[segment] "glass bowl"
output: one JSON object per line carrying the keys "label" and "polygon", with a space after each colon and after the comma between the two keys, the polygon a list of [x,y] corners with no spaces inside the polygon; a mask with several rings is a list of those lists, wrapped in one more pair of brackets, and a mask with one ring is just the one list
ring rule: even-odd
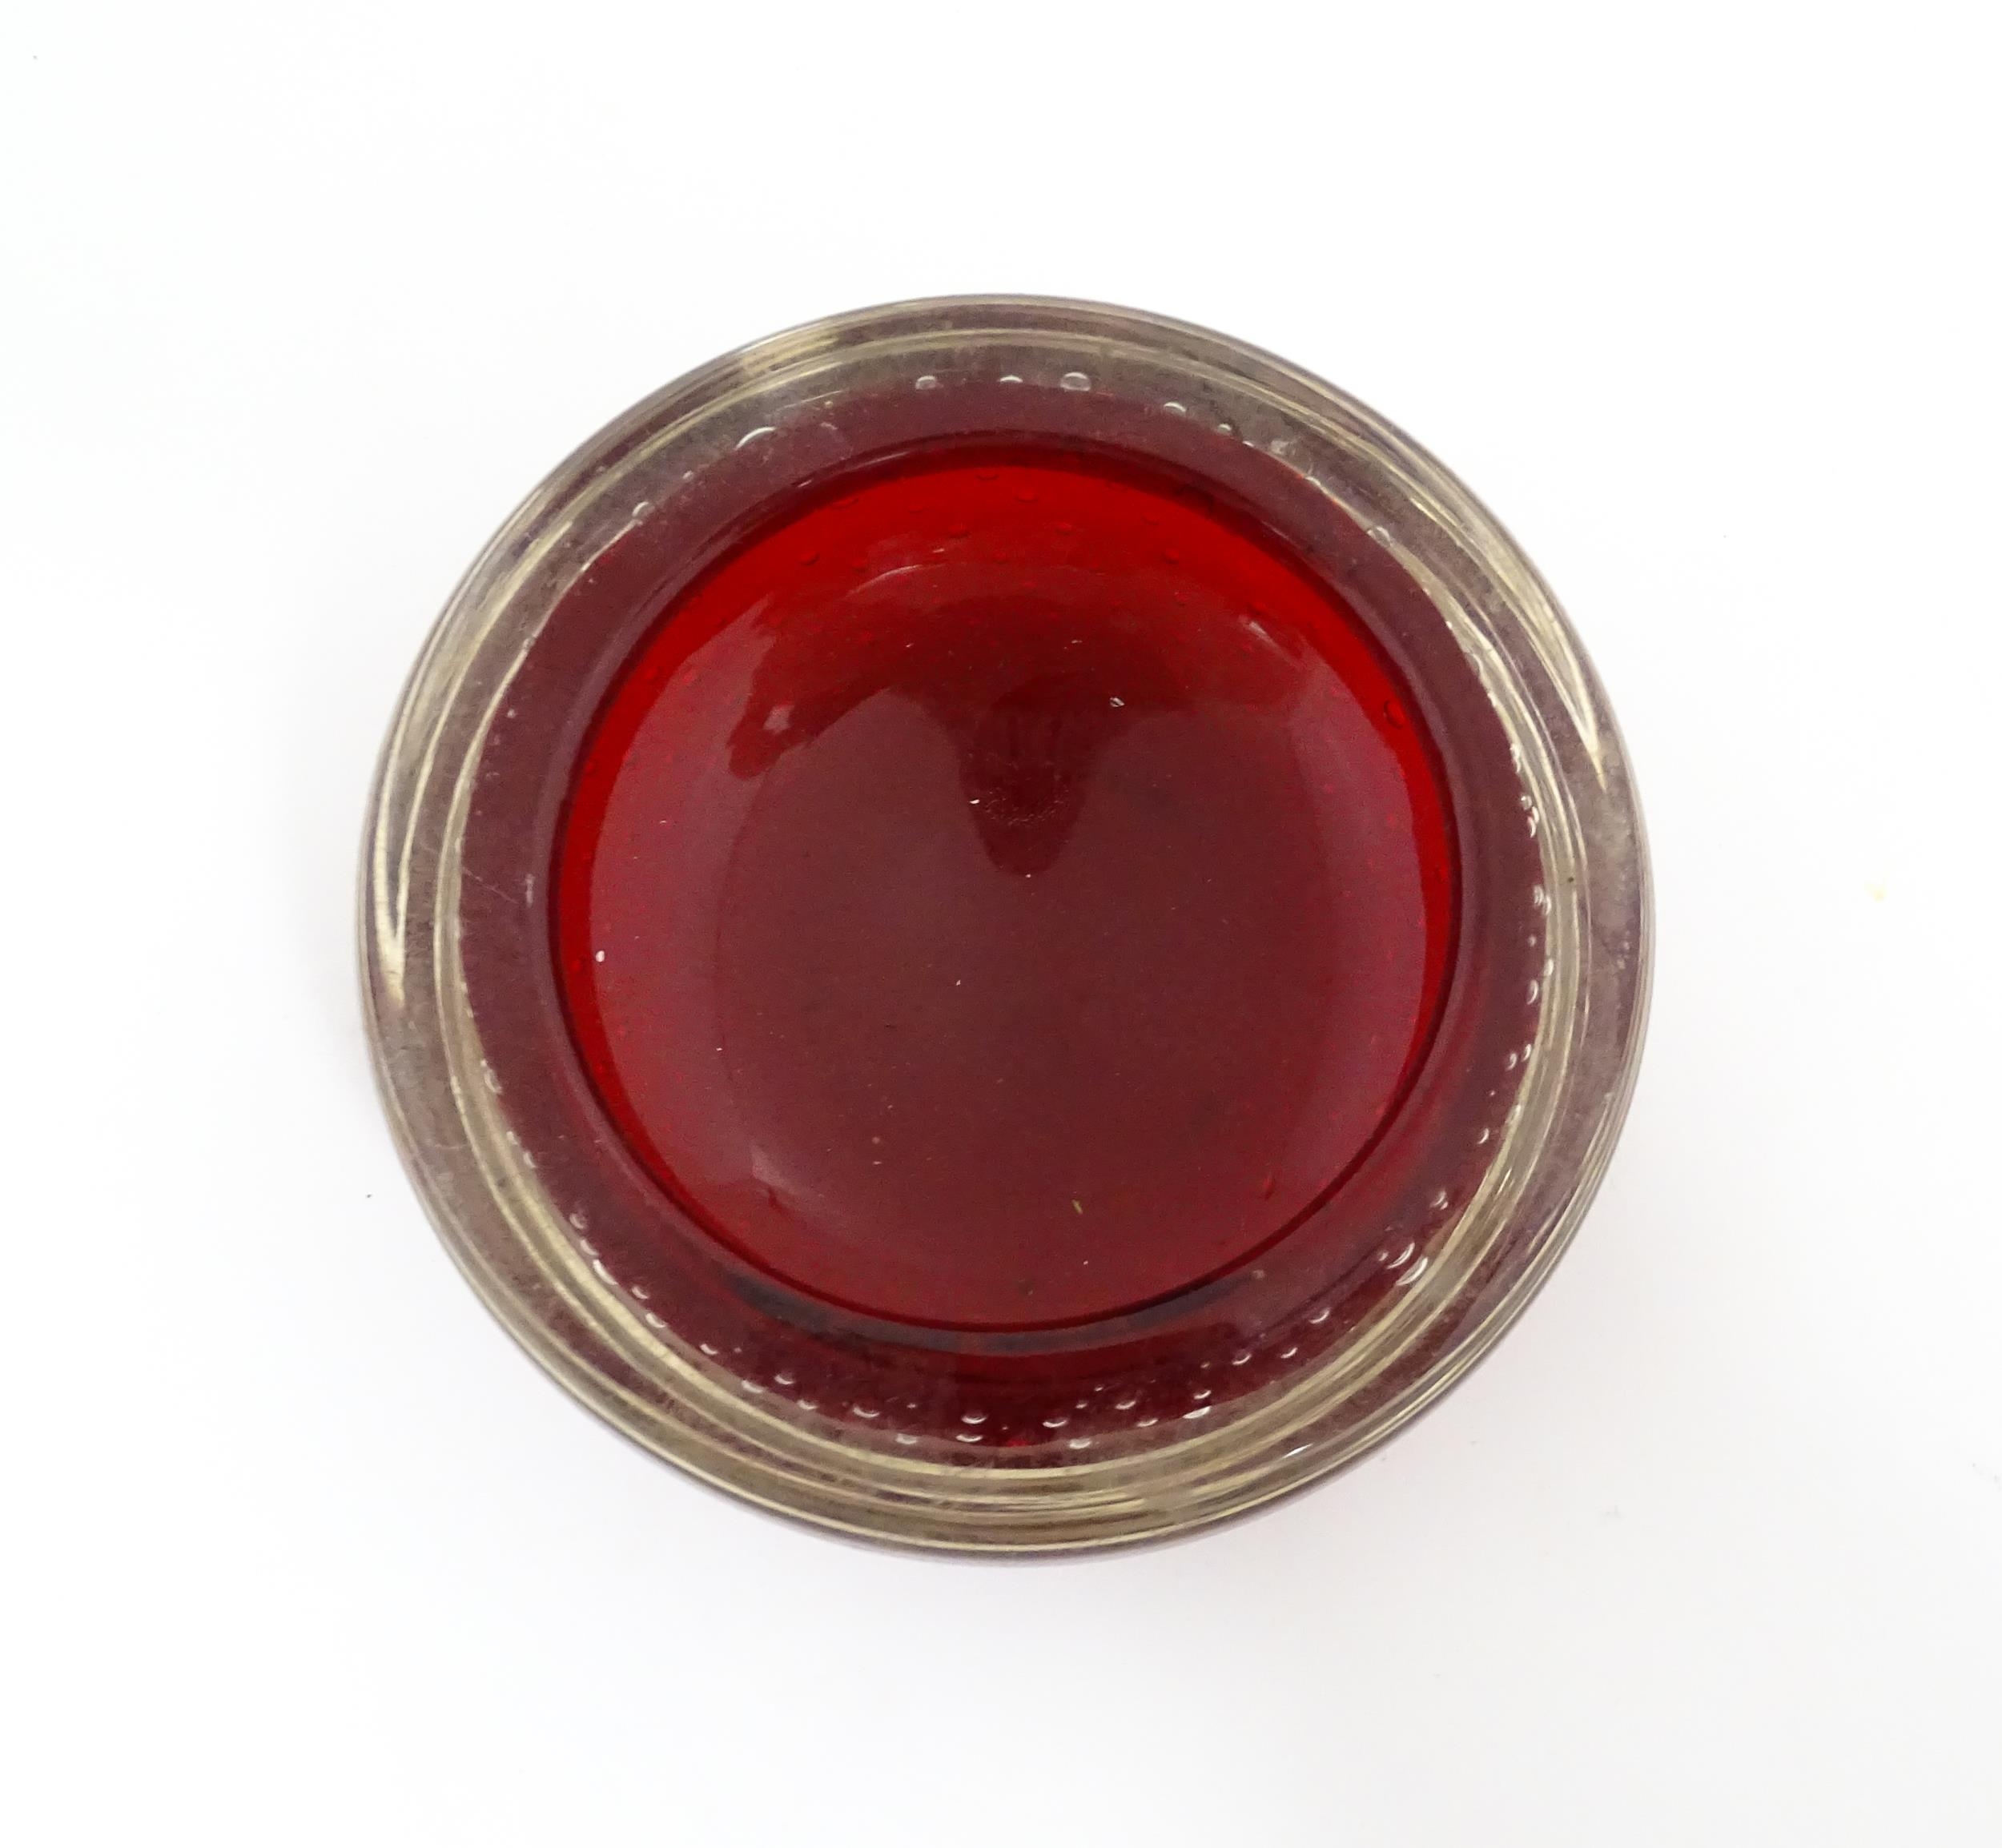
{"label": "glass bowl", "polygon": [[[1102,1548],[1173,1534],[1236,1515],[1355,1460],[1457,1380],[1521,1312],[1570,1238],[1610,1157],[1642,1034],[1650,934],[1642,830],[1620,741],[1603,694],[1564,617],[1528,560],[1457,480],[1406,437],[1349,397],[1270,355],[1135,311],[1024,297],[901,303],[831,318],[722,357],[651,396],[589,440],[508,520],[452,597],[413,672],[384,752],[370,810],[360,926],[370,1043],[386,1107],[411,1175],[448,1249],[500,1322],[552,1375],[610,1424],[709,1483],[802,1520],[886,1542],[990,1552]],[[928,905],[969,872],[902,883],[852,855],[802,900],[774,850],[745,844],[858,710],[883,739],[921,707],[954,734],[967,808],[953,838],[983,848],[979,890],[1015,907],[1039,872],[1044,892],[1106,777],[1133,793],[1148,749],[1167,780],[1131,801],[1168,812],[1189,689],[1230,682],[1232,705],[1208,712],[1262,765],[1225,802],[1236,757],[1190,759],[1189,801],[1225,803],[1200,857],[1159,855],[1169,890],[1199,895],[1224,944],[1186,983],[1154,966],[1150,988],[1114,998],[1116,1023],[1180,1022],[1169,1053],[1121,1066],[1112,1087],[1067,1038],[1063,1009],[1084,1019],[1121,966],[1096,950],[1078,995],[1017,994],[1013,1013],[971,1015],[955,994],[922,1022],[899,1099],[926,1124],[904,1151],[951,1163],[951,1191],[884,1193],[877,1137],[854,1127],[853,1095],[892,1069],[856,1040],[855,1018],[817,1038],[820,992],[791,994],[817,958],[887,943],[878,984],[907,980]],[[1424,888],[1430,948],[1368,935],[1371,906],[1420,902],[1397,845],[1434,788],[1449,870]],[[1163,1123],[1178,1044],[1238,1160],[1279,1151],[1248,1188]],[[1065,1158],[1093,1181],[1023,1230],[1018,1185],[1048,1181],[1020,1144],[1075,1131]],[[1262,828],[1348,842],[1353,858],[1280,898]],[[778,1097],[811,1095],[820,1140],[805,1156],[756,1131]],[[1302,597],[1355,633],[1331,681],[1284,599]],[[1063,673],[995,695],[1010,647],[1083,649]],[[1034,1079],[1012,1112],[971,1120],[961,1091],[990,1071]],[[821,639],[783,670],[817,698],[849,689],[814,724],[771,690],[782,643]],[[719,867],[769,861],[762,908],[718,914]],[[750,1000],[716,1026],[722,970],[770,937]],[[651,777],[676,849],[658,867],[636,829],[653,825],[630,792]],[[1081,622],[1067,597],[1104,597],[1120,571],[1133,607],[1111,628]],[[659,732],[657,762],[632,771],[633,740],[675,698],[687,729]],[[854,524],[894,510],[902,552],[858,546]],[[1297,1022],[1349,996],[1353,1044]],[[841,906],[887,892],[875,923],[840,935]],[[931,745],[862,788],[898,792]],[[1379,1073],[1366,1124],[1341,1088]],[[1275,926],[1294,959],[1261,987]],[[1242,1035],[1203,1024],[1268,1006]],[[783,1033],[755,1024],[791,994]]]}

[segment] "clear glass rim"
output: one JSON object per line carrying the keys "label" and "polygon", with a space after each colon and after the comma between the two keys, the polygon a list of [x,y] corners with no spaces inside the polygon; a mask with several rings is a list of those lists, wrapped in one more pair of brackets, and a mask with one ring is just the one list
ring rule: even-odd
{"label": "clear glass rim", "polygon": [[[558,1381],[632,1439],[705,1480],[769,1509],[865,1539],[948,1550],[1023,1553],[1079,1550],[1163,1537],[1240,1514],[1323,1478],[1381,1443],[1465,1375],[1522,1312],[1571,1238],[1604,1173],[1630,1098],[1643,1034],[1651,956],[1650,900],[1642,826],[1622,744],[1597,676],[1554,597],[1509,534],[1451,472],[1375,412],[1296,367],[1220,334],[1135,310],[1045,298],[981,296],[899,303],[833,316],[750,344],[686,374],[617,418],[559,465],[502,525],[448,602],[412,672],[383,751],[367,821],[359,914],[365,1024],[385,1108],[408,1172],[448,1251],[501,1324]],[[629,524],[637,491],[692,473],[834,380],[880,379],[1007,353],[1057,369],[1171,376],[1326,493],[1421,586],[1474,668],[1506,733],[1546,873],[1539,890],[1550,963],[1534,1062],[1484,1182],[1442,1234],[1428,1278],[1320,1366],[1225,1420],[1154,1449],[1098,1460],[993,1469],[894,1456],[832,1440],[761,1407],[592,1270],[495,1107],[459,969],[457,880],[468,795],[488,727],[513,671],[563,592]]]}

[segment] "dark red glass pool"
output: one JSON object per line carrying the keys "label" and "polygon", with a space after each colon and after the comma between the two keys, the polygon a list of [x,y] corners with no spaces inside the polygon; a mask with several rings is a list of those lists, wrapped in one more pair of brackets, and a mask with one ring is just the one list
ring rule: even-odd
{"label": "dark red glass pool", "polygon": [[[557,842],[552,918],[560,996],[585,1069],[611,1123],[653,1183],[721,1249],[808,1305],[820,1340],[849,1315],[883,1328],[998,1337],[1082,1329],[1180,1298],[1252,1263],[1329,1204],[1397,1113],[1435,1030],[1453,959],[1459,901],[1454,826],[1437,753],[1382,647],[1334,586],[1198,479],[1119,458],[1019,444],[921,452],[795,494],[671,601],[617,677],[579,756]],[[645,1245],[624,1253],[620,1280],[671,1303],[677,1272],[650,1291]]]}

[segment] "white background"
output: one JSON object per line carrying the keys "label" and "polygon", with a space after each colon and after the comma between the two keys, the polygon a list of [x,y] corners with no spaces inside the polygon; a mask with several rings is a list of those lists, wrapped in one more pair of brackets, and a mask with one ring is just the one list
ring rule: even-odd
{"label": "white background", "polygon": [[[850,6],[14,3],[0,33],[0,508],[4,510],[7,1101],[0,1835],[42,1844],[1987,1844],[2002,1839],[2002,1215],[1997,1215],[1997,136],[1992,7],[1932,3]],[[1405,425],[1501,512],[1566,599],[1622,716],[1649,812],[1659,887],[1659,974],[1650,1052],[1625,1143],[1582,1238],[1518,1330],[1445,1407],[1353,1474],[1237,1529],[1139,1556],[1015,1569],[874,1554],[739,1511],[629,1448],[543,1381],[457,1280],[402,1179],[371,1093],[351,962],[351,886],[368,774],[403,675],[457,572],[541,472],[629,400],[722,349],[814,315],[893,297],[980,289],[1109,298],[1211,323],[1322,371]]]}

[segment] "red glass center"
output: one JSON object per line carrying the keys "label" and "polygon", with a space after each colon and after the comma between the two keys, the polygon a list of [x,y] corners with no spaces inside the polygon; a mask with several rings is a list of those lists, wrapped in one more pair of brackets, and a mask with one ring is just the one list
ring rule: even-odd
{"label": "red glass center", "polygon": [[1350,608],[1260,527],[1166,472],[1027,446],[920,456],[800,495],[674,600],[617,681],[580,757],[557,850],[553,918],[560,986],[575,1040],[601,1100],[633,1154],[699,1225],[756,1268],[827,1304],[905,1324],[980,1331],[1051,1329],[1133,1310],[1241,1264],[1330,1199],[1395,1114],[1438,1018],[1456,922],[1454,836],[1433,753],[1377,649]]}

